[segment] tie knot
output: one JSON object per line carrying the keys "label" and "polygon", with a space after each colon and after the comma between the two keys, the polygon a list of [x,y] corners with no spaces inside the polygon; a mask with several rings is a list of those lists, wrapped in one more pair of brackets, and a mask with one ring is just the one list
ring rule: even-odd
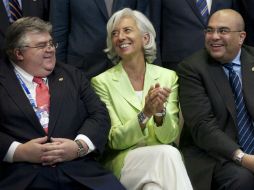
{"label": "tie knot", "polygon": [[43,83],[43,79],[40,77],[35,77],[33,78],[33,82],[34,82],[38,84],[42,84]]}
{"label": "tie knot", "polygon": [[228,64],[224,64],[223,66],[230,71],[234,70],[233,69],[233,67],[234,63],[226,63]]}

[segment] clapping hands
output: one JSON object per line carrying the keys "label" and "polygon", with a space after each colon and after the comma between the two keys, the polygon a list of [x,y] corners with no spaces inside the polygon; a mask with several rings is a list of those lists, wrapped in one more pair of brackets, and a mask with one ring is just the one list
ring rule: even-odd
{"label": "clapping hands", "polygon": [[143,112],[144,112],[146,116],[150,117],[156,114],[157,113],[161,113],[163,110],[171,91],[170,90],[170,89],[165,87],[161,87],[159,83],[156,83],[155,86],[151,86],[145,99],[145,104]]}

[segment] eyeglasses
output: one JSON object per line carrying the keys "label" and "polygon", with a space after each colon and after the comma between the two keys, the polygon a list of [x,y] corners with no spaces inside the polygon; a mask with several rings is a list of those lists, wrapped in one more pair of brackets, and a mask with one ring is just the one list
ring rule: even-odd
{"label": "eyeglasses", "polygon": [[221,28],[208,28],[204,30],[205,34],[210,35],[214,34],[216,31],[218,35],[228,35],[229,33],[236,32],[242,32],[241,30],[235,31],[233,31],[228,28],[223,27]]}
{"label": "eyeglasses", "polygon": [[41,43],[35,46],[28,46],[30,45],[22,46],[23,47],[32,48],[41,49],[39,50],[44,50],[50,47],[51,48],[57,48],[58,47],[58,43],[56,43],[52,40],[49,40],[51,41]]}

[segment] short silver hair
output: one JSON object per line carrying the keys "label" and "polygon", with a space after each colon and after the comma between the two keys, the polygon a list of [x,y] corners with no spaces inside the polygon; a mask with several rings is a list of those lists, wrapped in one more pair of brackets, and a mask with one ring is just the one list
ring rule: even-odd
{"label": "short silver hair", "polygon": [[119,23],[122,18],[127,17],[133,18],[137,24],[137,26],[140,31],[143,35],[148,33],[149,37],[149,43],[143,46],[145,59],[148,63],[152,63],[156,58],[156,41],[155,43],[156,34],[155,30],[152,24],[146,16],[140,12],[129,8],[125,8],[123,9],[118,11],[113,14],[109,20],[107,24],[107,47],[104,51],[106,52],[109,59],[115,64],[117,64],[121,59],[117,54],[114,48],[113,49],[112,38],[112,32],[117,24]]}
{"label": "short silver hair", "polygon": [[51,36],[52,30],[52,25],[48,22],[46,22],[41,19],[37,17],[24,17],[19,19],[13,23],[9,26],[6,33],[5,44],[5,50],[9,58],[13,59],[15,58],[14,51],[12,51],[16,48],[20,48],[26,45],[27,41],[27,33],[31,32],[34,33],[39,33],[48,32]]}

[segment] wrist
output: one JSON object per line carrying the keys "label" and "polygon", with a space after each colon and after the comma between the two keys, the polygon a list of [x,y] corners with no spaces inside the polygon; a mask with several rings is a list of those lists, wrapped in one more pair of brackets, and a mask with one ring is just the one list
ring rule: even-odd
{"label": "wrist", "polygon": [[153,115],[159,117],[164,117],[166,114],[166,108],[164,107],[161,112],[158,112]]}
{"label": "wrist", "polygon": [[236,164],[241,165],[242,165],[243,158],[245,155],[245,154],[241,149],[237,149],[234,153],[233,155],[233,159]]}
{"label": "wrist", "polygon": [[77,139],[75,140],[74,141],[78,147],[77,152],[77,157],[82,157],[86,155],[88,149],[87,148],[84,144],[86,144],[82,142],[82,140]]}
{"label": "wrist", "polygon": [[15,152],[14,152],[12,161],[15,162],[21,162],[26,161],[26,156],[25,158],[26,152],[24,148],[23,150],[24,144],[20,144],[15,150]]}
{"label": "wrist", "polygon": [[144,111],[140,111],[142,112],[138,113],[138,120],[140,124],[145,125],[147,123],[151,116],[149,117]]}

